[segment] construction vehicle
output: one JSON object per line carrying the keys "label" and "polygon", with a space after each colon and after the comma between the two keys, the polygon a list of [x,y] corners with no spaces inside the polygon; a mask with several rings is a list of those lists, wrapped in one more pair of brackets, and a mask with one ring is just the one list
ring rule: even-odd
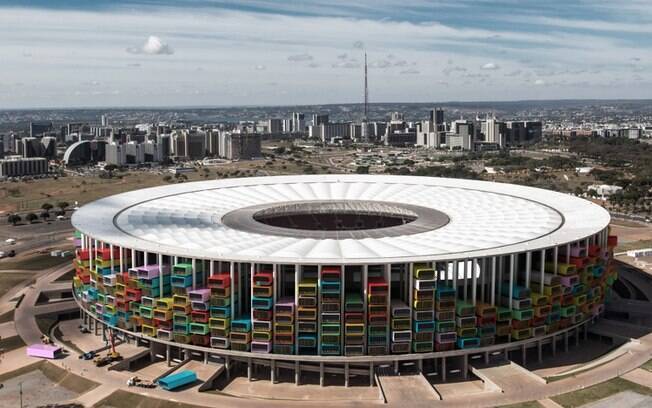
{"label": "construction vehicle", "polygon": [[94,359],[94,362],[97,367],[102,367],[114,362],[122,360],[122,356],[115,349],[115,343],[114,338],[113,331],[110,331],[109,334],[110,345],[111,345],[110,349],[106,356],[99,356]]}
{"label": "construction vehicle", "polygon": [[93,351],[89,351],[89,352],[84,353],[79,356],[79,359],[85,360],[89,360],[93,359],[96,355],[97,354]]}
{"label": "construction vehicle", "polygon": [[127,384],[130,387],[134,386],[144,388],[155,388],[156,384],[149,381],[145,381],[136,376],[135,376],[128,379]]}

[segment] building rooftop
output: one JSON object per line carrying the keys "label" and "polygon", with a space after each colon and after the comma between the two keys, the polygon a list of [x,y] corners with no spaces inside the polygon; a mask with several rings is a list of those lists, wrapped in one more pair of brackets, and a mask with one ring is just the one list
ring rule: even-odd
{"label": "building rooftop", "polygon": [[169,185],[125,193],[105,198],[84,206],[73,215],[72,223],[78,230],[104,242],[150,252],[207,259],[270,263],[378,263],[443,260],[491,256],[546,248],[582,239],[605,228],[610,220],[609,212],[589,201],[556,192],[516,185],[468,180],[422,177],[367,175],[310,175],[231,179]]}

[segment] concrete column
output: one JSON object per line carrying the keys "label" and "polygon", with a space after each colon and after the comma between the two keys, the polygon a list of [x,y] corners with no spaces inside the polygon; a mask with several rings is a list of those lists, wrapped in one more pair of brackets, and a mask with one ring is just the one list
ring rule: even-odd
{"label": "concrete column", "polygon": [[171,358],[171,348],[169,344],[167,345],[166,346],[166,360],[168,368],[170,366]]}
{"label": "concrete column", "polygon": [[113,249],[113,244],[109,244],[110,254],[110,266],[112,273],[114,273],[115,261],[114,262]]}
{"label": "concrete column", "polygon": [[559,247],[557,246],[555,246],[553,250],[553,272],[556,276],[558,273],[558,259]]}
{"label": "concrete column", "polygon": [[275,360],[271,360],[270,363],[270,380],[272,384],[275,384],[276,382],[276,362]]}
{"label": "concrete column", "polygon": [[215,271],[214,268],[214,262],[213,260],[209,260],[209,266],[210,272],[210,276],[213,276]]}
{"label": "concrete column", "polygon": [[319,375],[320,387],[323,387],[324,385],[324,363],[322,362],[320,362],[319,369]]}
{"label": "concrete column", "polygon": [[543,295],[544,291],[544,285],[545,265],[546,249],[542,249],[541,252],[540,276],[539,286],[540,288],[540,294]]}
{"label": "concrete column", "polygon": [[553,335],[552,338],[552,344],[551,342],[552,348],[552,353],[553,357],[556,356],[556,344],[557,342],[556,335]]}
{"label": "concrete column", "polygon": [[393,366],[393,370],[395,375],[398,375],[399,371],[399,365],[398,360],[395,360]]}
{"label": "concrete column", "polygon": [[194,291],[196,288],[196,259],[194,258],[193,257],[191,262],[192,266],[192,287]]}
{"label": "concrete column", "polygon": [[463,378],[466,380],[468,377],[468,354],[465,354],[463,357]]}
{"label": "concrete column", "polygon": [[495,295],[496,273],[496,258],[495,256],[491,258],[491,290],[490,294],[491,304],[493,306],[495,306]]}
{"label": "concrete column", "polygon": [[295,385],[300,385],[300,376],[301,374],[300,369],[300,365],[299,361],[295,361],[295,368],[294,372],[295,376]]}
{"label": "concrete column", "polygon": [[526,366],[527,362],[526,350],[526,346],[524,345],[523,344],[521,348],[522,358],[522,365],[525,366]]}
{"label": "concrete column", "polygon": [[509,309],[512,310],[513,289],[513,285],[515,269],[516,265],[515,264],[515,254],[511,254],[510,256],[509,277]]}
{"label": "concrete column", "polygon": [[373,362],[370,362],[369,365],[369,386],[372,387],[374,386],[374,366]]}
{"label": "concrete column", "polygon": [[538,359],[538,363],[542,363],[543,358],[542,357],[542,342],[540,339],[537,343]]}
{"label": "concrete column", "polygon": [[208,353],[206,352],[202,353],[204,354],[204,364],[208,364]]}
{"label": "concrete column", "polygon": [[529,288],[530,286],[531,275],[532,269],[532,253],[533,252],[530,251],[526,252],[526,270],[525,283],[525,287]]}
{"label": "concrete column", "polygon": [[478,265],[478,262],[476,258],[475,258],[471,260],[471,264],[472,284],[472,293],[471,295],[472,299],[472,303],[475,307],[476,304],[477,298],[477,284],[476,269],[476,265]]}
{"label": "concrete column", "polygon": [[160,297],[163,298],[164,296],[164,289],[163,268],[163,255],[159,252],[157,259],[158,257],[159,277],[159,287]]}
{"label": "concrete column", "polygon": [[227,381],[229,381],[231,377],[231,361],[229,356],[225,356],[224,358],[225,362],[225,366],[226,372]]}
{"label": "concrete column", "polygon": [[417,362],[418,371],[421,375],[423,372],[423,361],[422,359],[418,359]]}
{"label": "concrete column", "polygon": [[251,381],[252,379],[252,359],[250,358],[248,358],[247,363],[247,377],[248,381]]}
{"label": "concrete column", "polygon": [[463,262],[463,295],[464,301],[468,301],[468,281],[469,259],[464,259]]}
{"label": "concrete column", "polygon": [[446,357],[442,357],[441,370],[441,377],[443,382],[446,382],[446,376],[447,372],[446,363]]}
{"label": "concrete column", "polygon": [[233,262],[229,262],[230,286],[230,299],[231,319],[235,319],[235,273],[234,264]]}
{"label": "concrete column", "polygon": [[345,362],[344,371],[345,387],[349,387],[349,364]]}

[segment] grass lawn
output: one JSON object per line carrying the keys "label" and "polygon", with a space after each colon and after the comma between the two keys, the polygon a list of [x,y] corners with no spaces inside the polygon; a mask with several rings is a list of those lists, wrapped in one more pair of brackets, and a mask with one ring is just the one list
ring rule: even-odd
{"label": "grass lawn", "polygon": [[68,257],[53,257],[48,254],[43,254],[22,260],[8,260],[0,263],[0,269],[9,270],[15,269],[22,270],[32,270],[36,271],[62,265],[66,263],[70,263],[73,258],[72,256]]}
{"label": "grass lawn", "polygon": [[7,323],[5,322],[13,321],[14,317],[14,310],[9,311],[1,315],[0,316],[0,323]]}
{"label": "grass lawn", "polygon": [[652,360],[648,360],[647,362],[643,364],[640,368],[647,370],[652,372]]}
{"label": "grass lawn", "polygon": [[53,282],[73,281],[72,280],[75,275],[75,271],[76,270],[72,269],[70,271],[62,275]]}
{"label": "grass lawn", "polygon": [[113,393],[103,400],[94,405],[95,408],[119,408],[123,407],[136,408],[201,408],[200,406],[149,397],[120,390]]}
{"label": "grass lawn", "polygon": [[580,390],[556,396],[551,398],[554,401],[566,408],[578,407],[610,396],[628,390],[648,396],[652,395],[652,389],[640,385],[621,378],[614,378],[614,379]]}
{"label": "grass lawn", "polygon": [[503,408],[544,408],[541,404],[536,401],[529,401],[531,402],[527,402],[516,404],[507,405],[500,407]]}
{"label": "grass lawn", "polygon": [[622,252],[630,250],[648,248],[652,247],[652,240],[639,240],[637,241],[627,242],[619,244],[614,250],[614,252]]}
{"label": "grass lawn", "polygon": [[0,273],[0,297],[5,295],[10,289],[24,282],[25,283],[31,281],[34,275],[33,273],[18,272],[18,273],[11,272],[7,273]]}
{"label": "grass lawn", "polygon": [[80,394],[85,393],[98,386],[99,384],[69,372],[53,364],[46,362],[39,368],[48,379],[71,391]]}
{"label": "grass lawn", "polygon": [[8,352],[19,348],[25,346],[25,344],[22,339],[18,336],[14,336],[6,338],[3,337],[0,341],[0,347],[4,352]]}

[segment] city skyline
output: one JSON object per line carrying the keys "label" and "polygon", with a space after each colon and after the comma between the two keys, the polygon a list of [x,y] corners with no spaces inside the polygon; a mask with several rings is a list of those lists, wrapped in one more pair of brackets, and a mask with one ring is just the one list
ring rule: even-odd
{"label": "city skyline", "polygon": [[369,54],[370,102],[482,101],[597,98],[643,98],[648,96],[652,86],[645,73],[652,62],[646,23],[652,20],[652,11],[643,1],[631,0],[617,5],[604,1],[549,2],[545,5],[510,1],[411,1],[406,4],[388,0],[351,4],[341,1],[306,1],[299,4],[260,0],[247,2],[192,0],[182,2],[125,0],[88,2],[76,1],[4,1],[0,6],[0,44],[5,68],[0,83],[0,109],[123,106],[217,106],[318,104],[363,102],[363,70],[364,50]]}

